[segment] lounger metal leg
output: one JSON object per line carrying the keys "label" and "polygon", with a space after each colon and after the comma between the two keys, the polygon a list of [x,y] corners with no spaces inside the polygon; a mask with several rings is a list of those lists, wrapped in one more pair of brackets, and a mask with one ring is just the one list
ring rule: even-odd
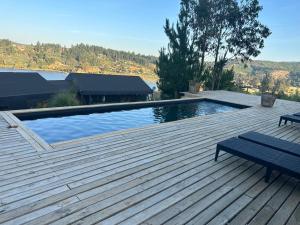
{"label": "lounger metal leg", "polygon": [[268,168],[267,167],[265,178],[265,182],[268,183],[272,174],[272,169]]}
{"label": "lounger metal leg", "polygon": [[279,127],[280,127],[282,122],[282,118],[280,117],[279,123]]}
{"label": "lounger metal leg", "polygon": [[286,119],[284,124],[287,125],[288,119],[287,121]]}
{"label": "lounger metal leg", "polygon": [[215,156],[215,161],[217,161],[219,154],[220,150],[217,145]]}

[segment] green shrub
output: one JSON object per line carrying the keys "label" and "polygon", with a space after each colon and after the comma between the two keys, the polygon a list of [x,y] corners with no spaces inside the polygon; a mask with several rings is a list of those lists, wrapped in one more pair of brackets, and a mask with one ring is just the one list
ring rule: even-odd
{"label": "green shrub", "polygon": [[297,91],[295,94],[289,95],[284,94],[284,93],[279,96],[278,97],[278,98],[286,100],[295,101],[300,102],[300,93]]}
{"label": "green shrub", "polygon": [[49,107],[56,107],[73,106],[77,106],[81,104],[77,98],[76,93],[70,92],[63,92],[55,95],[50,99],[49,103]]}

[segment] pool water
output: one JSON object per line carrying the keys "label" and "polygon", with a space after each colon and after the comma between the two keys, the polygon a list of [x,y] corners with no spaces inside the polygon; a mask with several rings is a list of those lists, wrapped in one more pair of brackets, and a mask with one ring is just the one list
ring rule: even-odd
{"label": "pool water", "polygon": [[138,128],[152,124],[156,124],[179,120],[204,115],[236,110],[238,108],[209,101],[199,101],[201,102],[185,103],[155,107],[141,108],[137,109],[117,111],[102,113],[97,113],[86,115],[81,115],[61,117],[37,119],[33,120],[24,120],[25,125],[35,132],[47,142],[52,143],[84,137],[132,128]]}

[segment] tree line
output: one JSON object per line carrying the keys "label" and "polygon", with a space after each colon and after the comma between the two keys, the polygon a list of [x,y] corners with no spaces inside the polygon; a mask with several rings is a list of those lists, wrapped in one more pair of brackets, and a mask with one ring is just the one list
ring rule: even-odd
{"label": "tree line", "polygon": [[26,45],[18,44],[6,39],[2,39],[0,42],[1,60],[2,60],[1,64],[8,64],[6,61],[6,57],[9,56],[16,60],[21,64],[26,64],[26,67],[33,65],[43,66],[52,64],[56,62],[60,62],[68,66],[73,68],[84,65],[91,66],[100,66],[102,62],[101,61],[101,56],[103,56],[110,60],[115,61],[131,61],[136,63],[140,65],[147,65],[155,63],[157,57],[138,54],[133,52],[119,51],[105,48],[93,45],[81,44],[74,45],[69,48],[62,46],[58,44],[50,44],[37,42],[36,44]]}
{"label": "tree line", "polygon": [[166,34],[169,40],[168,46],[160,50],[158,59],[156,63],[156,72],[159,77],[158,87],[165,93],[172,95],[176,95],[180,92],[188,90],[189,81],[194,81],[201,82],[208,89],[214,90],[229,87],[233,85],[234,70],[225,67],[232,60],[237,60],[243,63],[248,61],[252,58],[258,56],[264,46],[264,41],[271,33],[270,29],[259,21],[259,15],[263,8],[257,0],[181,0],[180,6],[180,12],[176,24],[171,24],[167,18],[164,28]]}

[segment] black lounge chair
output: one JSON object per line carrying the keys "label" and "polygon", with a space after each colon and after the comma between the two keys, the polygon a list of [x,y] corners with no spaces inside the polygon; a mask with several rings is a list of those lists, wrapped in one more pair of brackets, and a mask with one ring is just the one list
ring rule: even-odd
{"label": "black lounge chair", "polygon": [[277,139],[278,142],[271,145],[269,141],[272,139],[268,139],[262,144],[260,143],[262,139],[265,135],[257,139],[252,133],[248,134],[241,135],[255,140],[254,142],[243,138],[234,137],[219,143],[217,145],[215,157],[215,161],[217,161],[219,154],[221,150],[240,157],[249,160],[266,167],[267,169],[265,179],[266,182],[268,182],[274,169],[280,172],[300,179],[300,158],[297,153],[293,152],[296,150],[300,151],[300,145],[295,144],[288,142],[288,143],[292,144],[290,149],[286,148],[282,149],[280,146],[284,143]]}
{"label": "black lounge chair", "polygon": [[281,139],[275,138],[271,136],[266,135],[255,132],[251,131],[253,132],[250,132],[240,135],[239,138],[249,141],[268,147],[284,152],[300,157],[300,145],[298,144],[287,141]]}
{"label": "black lounge chair", "polygon": [[300,113],[297,113],[292,115],[296,116],[300,117]]}
{"label": "black lounge chair", "polygon": [[281,116],[279,121],[279,125],[280,127],[283,120],[285,125],[286,125],[288,121],[292,122],[293,124],[293,122],[298,123],[300,123],[300,118],[299,116],[291,115],[283,115],[285,116]]}

